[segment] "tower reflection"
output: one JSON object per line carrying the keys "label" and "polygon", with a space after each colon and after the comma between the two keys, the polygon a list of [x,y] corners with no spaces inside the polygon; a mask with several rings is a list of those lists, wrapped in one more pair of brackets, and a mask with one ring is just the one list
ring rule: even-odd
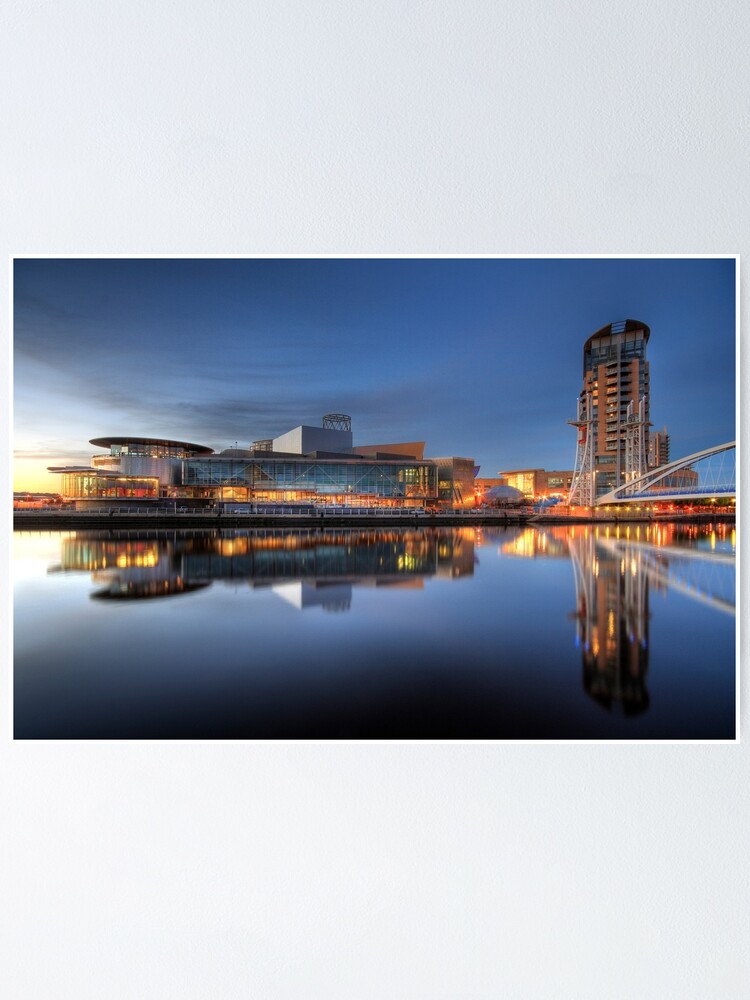
{"label": "tower reflection", "polygon": [[735,614],[735,575],[736,533],[734,527],[723,524],[656,523],[652,524],[618,524],[536,527],[527,527],[501,545],[501,554],[529,559],[556,558],[569,554],[573,565],[576,597],[576,643],[581,648],[584,691],[607,711],[619,707],[625,715],[640,715],[650,706],[646,681],[649,664],[649,595],[652,588],[658,592],[675,591],[722,613]]}
{"label": "tower reflection", "polygon": [[626,715],[635,715],[645,711],[650,703],[645,679],[648,671],[649,581],[641,552],[633,550],[618,554],[606,548],[591,530],[569,538],[569,550],[573,565],[576,591],[576,639],[582,653],[584,689],[591,698],[608,710],[619,704]]}

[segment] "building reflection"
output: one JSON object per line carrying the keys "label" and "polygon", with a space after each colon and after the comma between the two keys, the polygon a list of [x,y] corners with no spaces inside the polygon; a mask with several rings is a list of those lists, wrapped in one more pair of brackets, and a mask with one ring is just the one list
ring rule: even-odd
{"label": "building reflection", "polygon": [[528,527],[520,530],[508,540],[503,542],[500,548],[501,554],[524,558],[549,558],[564,557],[568,555],[567,536],[567,530],[554,527],[543,530],[535,527]]}
{"label": "building reflection", "polygon": [[576,592],[576,640],[582,655],[584,689],[591,698],[610,711],[618,704],[626,715],[637,715],[646,710],[649,704],[646,677],[648,669],[649,619],[649,578],[644,566],[642,552],[631,551],[620,556],[601,545],[593,530],[570,538],[569,551],[573,563]]}
{"label": "building reflection", "polygon": [[551,558],[569,555],[573,563],[576,597],[576,642],[581,651],[584,689],[593,700],[610,711],[619,706],[625,715],[639,715],[650,706],[646,683],[649,661],[649,597],[652,589],[660,593],[671,589],[724,613],[735,614],[735,582],[736,528],[728,524],[639,523],[566,526],[526,527],[500,546],[500,555],[524,558]]}
{"label": "building reflection", "polygon": [[422,587],[425,577],[456,579],[474,574],[474,532],[470,529],[387,529],[296,532],[270,529],[256,532],[250,531],[81,533],[62,539],[61,560],[55,571],[89,571],[97,590],[91,595],[98,599],[152,598],[181,594],[210,586],[215,581],[270,588],[299,609],[315,606],[336,612],[350,608],[353,585]]}

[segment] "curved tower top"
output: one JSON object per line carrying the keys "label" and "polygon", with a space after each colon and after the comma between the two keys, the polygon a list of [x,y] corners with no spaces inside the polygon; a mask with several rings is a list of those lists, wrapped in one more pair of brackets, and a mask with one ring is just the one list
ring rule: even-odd
{"label": "curved tower top", "polygon": [[645,346],[650,337],[650,328],[646,323],[632,319],[628,319],[621,321],[615,321],[603,327],[591,335],[584,344],[584,374],[586,369],[586,357],[594,341],[600,341],[608,337],[616,337],[627,340],[627,334],[641,332]]}

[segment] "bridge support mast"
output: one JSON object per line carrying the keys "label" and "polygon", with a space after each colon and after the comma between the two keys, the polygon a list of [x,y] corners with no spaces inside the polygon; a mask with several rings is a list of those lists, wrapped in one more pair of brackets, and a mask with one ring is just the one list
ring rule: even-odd
{"label": "bridge support mast", "polygon": [[579,398],[577,406],[577,418],[567,422],[577,428],[577,447],[575,464],[568,501],[570,506],[593,506],[596,500],[595,493],[595,481],[592,398],[591,392],[587,392]]}
{"label": "bridge support mast", "polygon": [[625,438],[625,482],[629,482],[641,476],[647,471],[647,456],[648,452],[647,441],[647,428],[652,425],[645,418],[645,397],[641,397],[638,406],[638,413],[635,412],[633,399],[628,405],[626,415]]}

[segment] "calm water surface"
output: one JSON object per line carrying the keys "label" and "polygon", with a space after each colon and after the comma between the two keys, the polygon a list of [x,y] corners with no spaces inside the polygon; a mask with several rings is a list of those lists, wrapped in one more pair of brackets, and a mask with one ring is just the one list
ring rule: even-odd
{"label": "calm water surface", "polygon": [[735,534],[733,526],[598,526],[412,530],[120,532],[15,533],[14,734],[16,738],[732,739],[735,735]]}

